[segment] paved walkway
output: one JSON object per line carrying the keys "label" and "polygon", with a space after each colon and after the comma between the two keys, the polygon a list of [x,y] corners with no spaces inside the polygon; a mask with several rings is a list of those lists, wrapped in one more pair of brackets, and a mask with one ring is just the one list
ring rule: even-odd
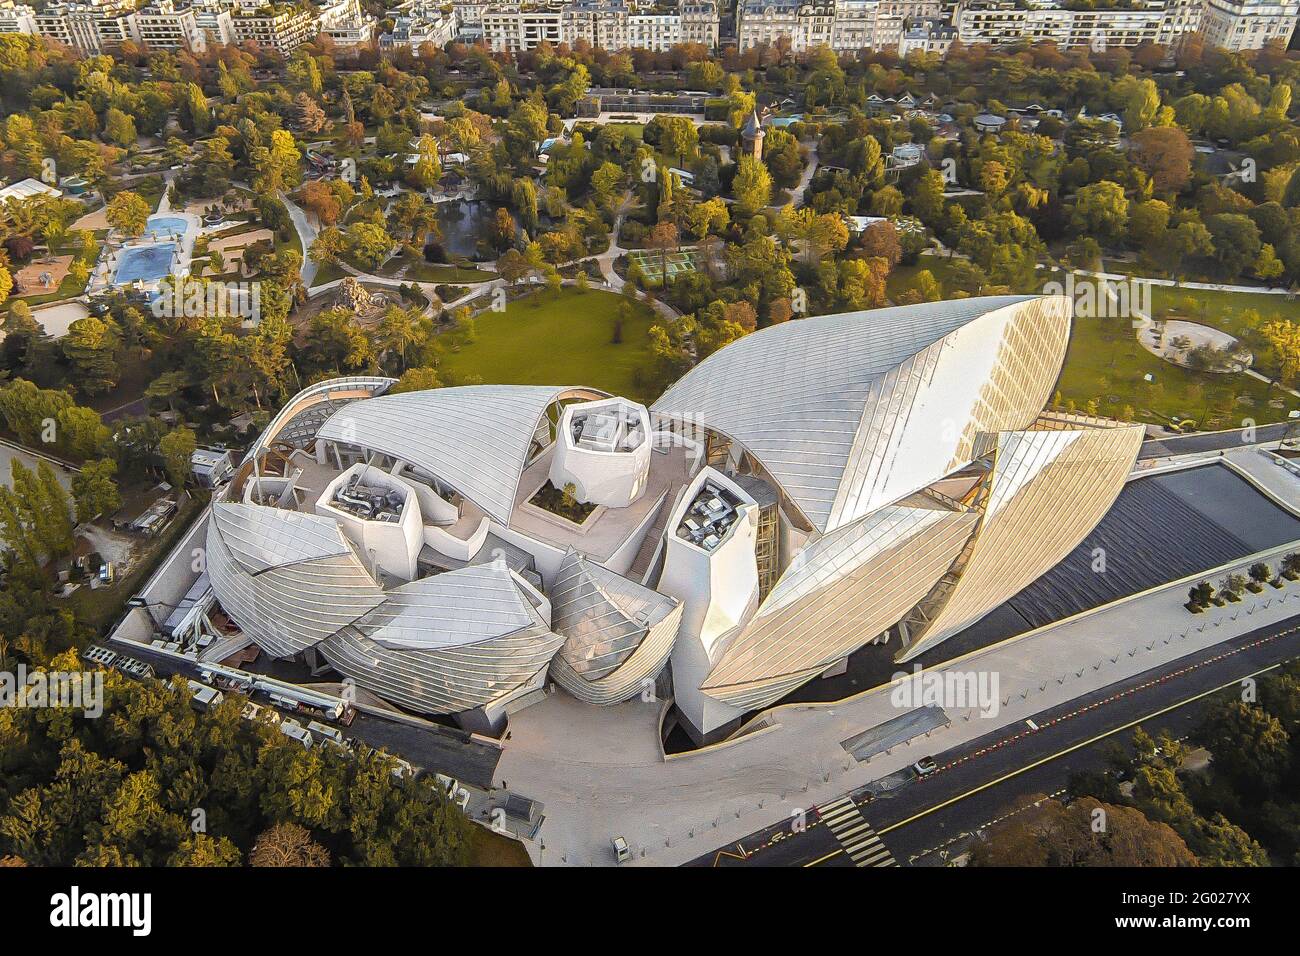
{"label": "paved walkway", "polygon": [[809,143],[802,143],[809,148],[808,161],[804,169],[799,182],[792,192],[794,206],[798,209],[804,205],[804,196],[819,166],[818,142],[815,140]]}
{"label": "paved walkway", "polygon": [[1292,295],[1289,288],[1251,286],[1207,283],[1126,275],[1124,274],[1075,269],[1073,274],[1123,282],[1130,280],[1154,285],[1184,289],[1276,295]]}
{"label": "paved walkway", "polygon": [[50,463],[59,482],[67,489],[71,489],[71,479],[73,474],[80,471],[78,467],[62,459],[42,451],[31,448],[0,438],[0,485],[12,488],[12,462],[16,460],[32,471],[36,470],[42,460]]}
{"label": "paved walkway", "polygon": [[168,170],[163,176],[163,188],[155,214],[161,215],[170,212],[171,208],[170,197],[170,188],[176,177],[176,170]]}
{"label": "paved walkway", "polygon": [[1300,390],[1285,386],[1275,380],[1264,375],[1253,368],[1249,368],[1243,371],[1245,374],[1262,382],[1275,387],[1296,397],[1300,397]]}
{"label": "paved walkway", "polygon": [[285,207],[297,232],[302,249],[302,263],[299,275],[305,289],[311,290],[313,281],[319,268],[318,264],[309,257],[308,252],[319,232],[318,228],[311,224],[304,210],[292,201],[282,190],[278,195]]}

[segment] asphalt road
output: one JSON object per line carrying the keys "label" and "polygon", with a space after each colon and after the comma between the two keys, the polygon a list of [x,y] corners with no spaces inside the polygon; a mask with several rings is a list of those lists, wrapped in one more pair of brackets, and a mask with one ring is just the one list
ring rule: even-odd
{"label": "asphalt road", "polygon": [[[1003,728],[963,746],[934,756],[939,770],[921,780],[899,773],[849,794],[861,817],[901,865],[939,865],[960,851],[975,832],[1002,818],[1024,795],[1060,792],[1073,772],[1102,767],[1111,744],[1130,741],[1131,729],[1139,723],[1153,735],[1164,728],[1181,738],[1194,727],[1208,696],[1215,690],[1300,656],[1300,617],[1294,617],[1108,687],[1032,717],[1036,730],[1024,722]],[[692,861],[693,866],[851,866],[844,844],[815,808],[809,810],[801,833],[793,820],[770,827]],[[842,812],[834,830],[844,833]]]}
{"label": "asphalt road", "polygon": [[[1226,431],[1195,433],[1183,436],[1172,435],[1144,441],[1138,456],[1139,460],[1172,456],[1239,447],[1250,442],[1244,441],[1245,435],[1241,429],[1231,429]],[[1288,428],[1300,429],[1296,421],[1256,426],[1251,442],[1258,443],[1282,440],[1287,434]]]}

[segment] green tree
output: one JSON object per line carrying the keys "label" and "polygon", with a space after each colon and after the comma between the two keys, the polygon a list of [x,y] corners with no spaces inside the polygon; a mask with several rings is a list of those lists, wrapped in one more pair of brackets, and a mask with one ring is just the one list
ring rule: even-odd
{"label": "green tree", "polygon": [[12,487],[0,487],[0,536],[34,575],[38,574],[42,558],[58,558],[70,552],[73,545],[73,522],[69,497],[48,462],[40,461],[34,473],[15,458],[11,464]]}
{"label": "green tree", "polygon": [[767,205],[771,200],[772,178],[764,164],[750,156],[741,156],[732,186],[732,194],[736,201],[735,210],[738,215],[751,216]]}
{"label": "green tree", "polygon": [[122,147],[130,147],[136,142],[137,134],[135,123],[129,115],[114,107],[113,107],[108,109],[105,115],[104,130],[105,137],[111,142]]}
{"label": "green tree", "polygon": [[1075,206],[1071,218],[1071,226],[1077,235],[1093,237],[1104,246],[1115,246],[1124,234],[1128,220],[1129,202],[1122,187],[1106,179],[1082,188],[1077,192]]}
{"label": "green tree", "polygon": [[1218,700],[1208,708],[1196,735],[1212,754],[1216,771],[1222,773],[1235,789],[1244,794],[1258,794],[1272,792],[1277,787],[1289,769],[1291,758],[1288,734],[1280,722],[1261,707],[1236,700]]}
{"label": "green tree", "polygon": [[360,263],[371,268],[377,268],[393,250],[395,243],[383,225],[366,221],[359,221],[349,226],[346,236],[348,247],[353,257]]}
{"label": "green tree", "polygon": [[182,426],[172,430],[161,439],[158,448],[169,482],[177,489],[183,489],[191,472],[191,458],[197,446],[196,434],[189,428]]}
{"label": "green tree", "polygon": [[75,506],[75,515],[78,522],[89,521],[97,516],[110,514],[121,507],[121,497],[114,477],[117,471],[117,463],[110,457],[86,463],[72,479],[71,488]]}
{"label": "green tree", "polygon": [[198,136],[206,134],[209,130],[211,122],[211,113],[207,100],[200,87],[192,82],[185,85],[181,94],[180,113],[181,123],[190,132]]}
{"label": "green tree", "polygon": [[67,334],[61,342],[63,353],[76,371],[79,388],[87,395],[97,395],[109,391],[116,385],[119,373],[117,357],[121,344],[120,328],[111,317],[88,316],[71,323]]}

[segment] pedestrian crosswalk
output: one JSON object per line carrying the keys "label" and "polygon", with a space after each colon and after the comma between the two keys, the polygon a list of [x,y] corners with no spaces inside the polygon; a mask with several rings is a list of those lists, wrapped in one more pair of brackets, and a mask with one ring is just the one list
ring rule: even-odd
{"label": "pedestrian crosswalk", "polygon": [[844,797],[818,808],[820,819],[834,835],[846,854],[857,867],[898,866],[891,853],[861,814],[851,798]]}

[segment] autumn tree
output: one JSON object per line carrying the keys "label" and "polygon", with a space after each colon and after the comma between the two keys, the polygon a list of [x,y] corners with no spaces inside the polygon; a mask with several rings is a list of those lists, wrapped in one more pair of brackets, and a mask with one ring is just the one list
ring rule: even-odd
{"label": "autumn tree", "polygon": [[1179,126],[1157,126],[1140,130],[1132,136],[1133,156],[1135,164],[1151,177],[1153,187],[1157,193],[1170,194],[1179,192],[1187,186],[1191,178],[1194,151],[1187,133]]}
{"label": "autumn tree", "polygon": [[751,216],[770,203],[772,187],[772,177],[765,165],[751,156],[741,156],[732,186],[732,194],[736,200],[735,210],[738,215]]}
{"label": "autumn tree", "polygon": [[150,211],[149,206],[142,197],[132,191],[123,191],[116,194],[109,202],[105,212],[105,218],[109,225],[131,237],[142,235],[144,231]]}
{"label": "autumn tree", "polygon": [[89,521],[99,515],[111,514],[121,507],[122,500],[114,477],[117,471],[117,464],[112,458],[105,458],[88,462],[72,477],[71,486],[75,507],[76,521],[81,522]]}
{"label": "autumn tree", "polygon": [[249,856],[249,865],[255,867],[298,868],[313,868],[330,866],[329,852],[313,840],[310,833],[306,828],[294,823],[279,823],[259,835]]}
{"label": "autumn tree", "polygon": [[1195,866],[1198,862],[1183,840],[1168,824],[1151,822],[1139,811],[1129,807],[1103,803],[1092,797],[1082,797],[1067,805],[1039,795],[1024,798],[1025,809],[991,831],[987,840],[976,845],[971,854],[971,866],[1135,866],[1146,867]]}

